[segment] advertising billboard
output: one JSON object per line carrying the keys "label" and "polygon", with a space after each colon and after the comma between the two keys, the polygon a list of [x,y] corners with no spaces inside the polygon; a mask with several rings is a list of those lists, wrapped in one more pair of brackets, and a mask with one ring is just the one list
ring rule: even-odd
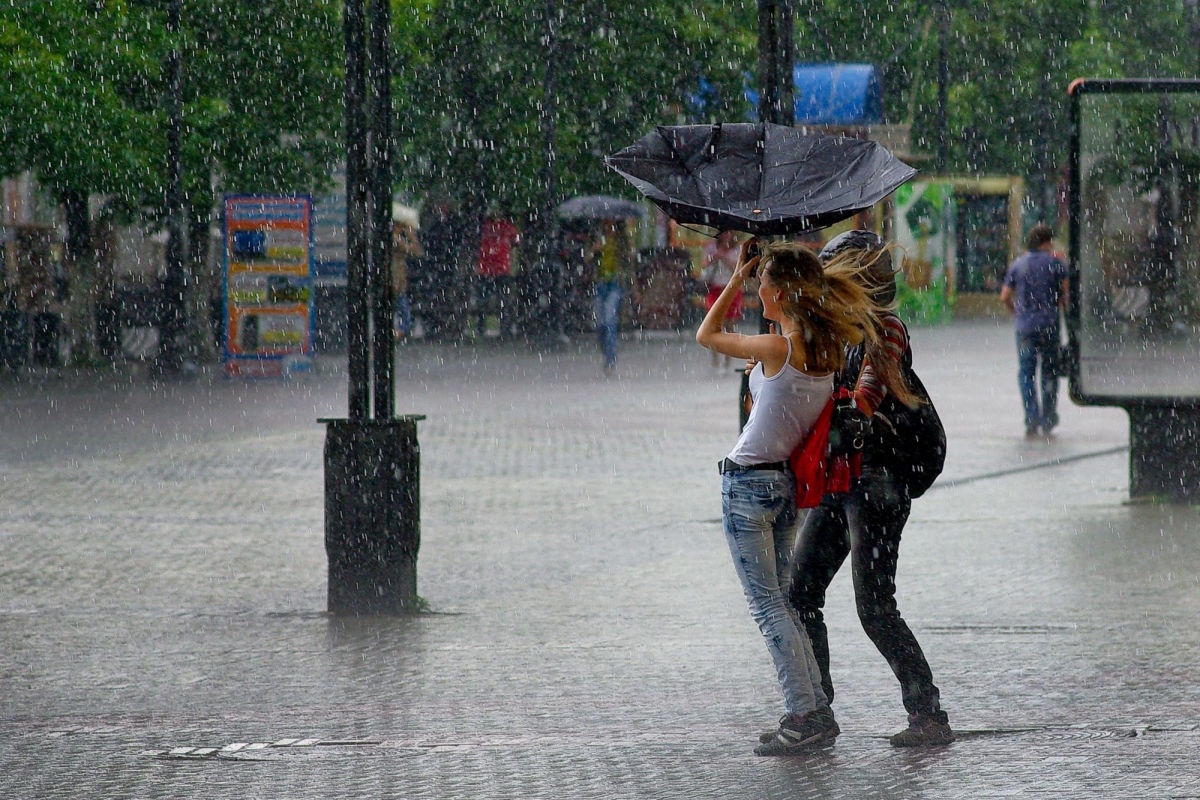
{"label": "advertising billboard", "polygon": [[223,362],[227,375],[276,377],[311,368],[313,279],[312,260],[312,203],[309,197],[233,195],[224,198],[223,268],[224,272],[224,317]]}

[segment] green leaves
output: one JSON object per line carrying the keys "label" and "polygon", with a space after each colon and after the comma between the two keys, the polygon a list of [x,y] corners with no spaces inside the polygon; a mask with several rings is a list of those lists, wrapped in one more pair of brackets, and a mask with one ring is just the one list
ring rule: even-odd
{"label": "green leaves", "polygon": [[[184,71],[184,148],[187,201],[195,213],[208,213],[216,192],[318,191],[343,149],[341,3],[334,0],[182,0],[183,29],[174,43],[167,37],[163,0],[105,0],[101,2],[0,3],[0,173],[33,169],[51,191],[102,192],[153,217],[160,212],[165,152],[164,58],[173,43],[182,48]],[[742,119],[748,111],[741,90],[756,68],[757,6],[744,0],[503,0],[392,0],[397,185],[421,195],[437,187],[455,196],[508,205],[517,214],[538,206],[543,192],[545,77],[550,63],[558,195],[625,190],[603,168],[601,157],[635,140],[654,124]],[[802,62],[858,61],[876,64],[882,70],[887,122],[911,124],[913,141],[928,153],[947,142],[950,172],[1017,173],[1053,169],[1065,153],[1065,89],[1071,79],[1082,76],[1191,76],[1200,64],[1195,3],[1182,0],[1140,5],[1103,0],[994,0],[987,4],[916,0],[796,0],[796,58]],[[946,131],[939,130],[938,60],[944,46],[947,81]],[[714,88],[702,113],[687,103],[701,76]],[[937,21],[944,7],[951,15],[945,38]]]}
{"label": "green leaves", "polygon": [[150,179],[146,147],[155,127],[153,113],[137,103],[157,69],[156,62],[128,43],[138,27],[125,12],[123,3],[110,3],[98,11],[84,4],[37,3],[23,6],[19,13],[11,6],[0,11],[0,106],[6,123],[0,131],[0,170],[7,174],[35,168],[42,184],[56,194],[73,190],[119,194]]}
{"label": "green leaves", "polygon": [[603,1],[553,2],[554,16],[547,20],[545,0],[513,0],[499,5],[467,0],[422,3],[414,14],[397,13],[396,42],[397,180],[414,192],[436,186],[455,196],[475,195],[483,202],[499,203],[518,213],[537,207],[543,190],[540,174],[544,151],[541,113],[545,100],[545,66],[552,63],[556,166],[560,196],[600,191],[621,191],[621,185],[605,172],[601,157],[633,141],[655,123],[679,121],[686,93],[693,90],[699,75],[727,76],[741,71],[743,45],[724,41],[710,20],[728,19],[731,12],[721,3]]}
{"label": "green leaves", "polygon": [[[111,0],[89,3],[25,3],[0,6],[0,169],[5,174],[33,169],[42,185],[59,196],[68,191],[109,194],[118,205],[153,216],[161,213],[165,170],[166,90],[162,66],[172,43],[165,28],[164,3],[151,0]],[[341,123],[341,76],[340,4],[323,0],[183,0],[182,30],[175,44],[182,49],[184,79],[184,172],[188,202],[196,212],[208,217],[214,202],[214,176],[217,191],[304,192],[322,187],[338,154]]]}

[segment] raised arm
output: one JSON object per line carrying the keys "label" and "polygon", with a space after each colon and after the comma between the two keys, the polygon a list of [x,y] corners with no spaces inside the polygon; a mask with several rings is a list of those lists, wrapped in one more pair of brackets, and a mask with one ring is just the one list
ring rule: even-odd
{"label": "raised arm", "polygon": [[696,341],[702,346],[733,358],[760,360],[768,374],[775,374],[787,359],[788,343],[783,337],[775,334],[747,335],[723,331],[722,324],[728,310],[747,279],[753,275],[759,264],[759,255],[750,255],[752,245],[757,240],[751,239],[742,244],[737,265],[731,279],[711,307],[696,332]]}

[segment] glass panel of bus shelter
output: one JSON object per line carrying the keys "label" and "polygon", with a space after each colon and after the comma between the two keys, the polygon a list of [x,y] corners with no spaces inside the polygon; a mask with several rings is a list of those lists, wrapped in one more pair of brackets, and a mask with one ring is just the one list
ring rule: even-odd
{"label": "glass panel of bus shelter", "polygon": [[1200,91],[1152,93],[1083,93],[1080,98],[1080,232],[1078,261],[1080,290],[1079,341],[1080,358],[1078,392],[1087,398],[1200,398]]}

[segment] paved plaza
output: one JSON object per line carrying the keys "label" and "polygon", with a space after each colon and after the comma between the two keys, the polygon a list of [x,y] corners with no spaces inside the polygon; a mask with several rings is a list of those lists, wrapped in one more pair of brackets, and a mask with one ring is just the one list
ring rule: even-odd
{"label": "paved plaza", "polygon": [[408,618],[333,618],[325,613],[323,418],[346,415],[346,378],[342,356],[322,356],[313,375],[286,380],[229,381],[208,370],[192,383],[153,383],[139,365],[0,377],[0,798],[83,798],[682,798],[1200,798],[1200,509],[1128,502],[1128,423],[1123,410],[1062,405],[1062,424],[1052,440],[1023,438],[1012,328],[1000,322],[976,321],[913,330],[916,365],[948,427],[949,457],[941,482],[915,504],[900,557],[899,605],[927,654],[959,740],[949,747],[899,751],[886,738],[905,725],[898,686],[857,623],[848,573],[837,576],[827,607],[841,735],[833,748],[799,759],[756,758],[757,733],[775,724],[782,706],[768,655],[741,595],[721,531],[717,463],[736,439],[738,375],[714,367],[688,331],[625,336],[616,377],[605,378],[592,340],[548,347],[489,341],[468,348],[413,342],[397,352],[397,411],[429,415],[420,425],[422,525],[418,584],[431,612]]}

